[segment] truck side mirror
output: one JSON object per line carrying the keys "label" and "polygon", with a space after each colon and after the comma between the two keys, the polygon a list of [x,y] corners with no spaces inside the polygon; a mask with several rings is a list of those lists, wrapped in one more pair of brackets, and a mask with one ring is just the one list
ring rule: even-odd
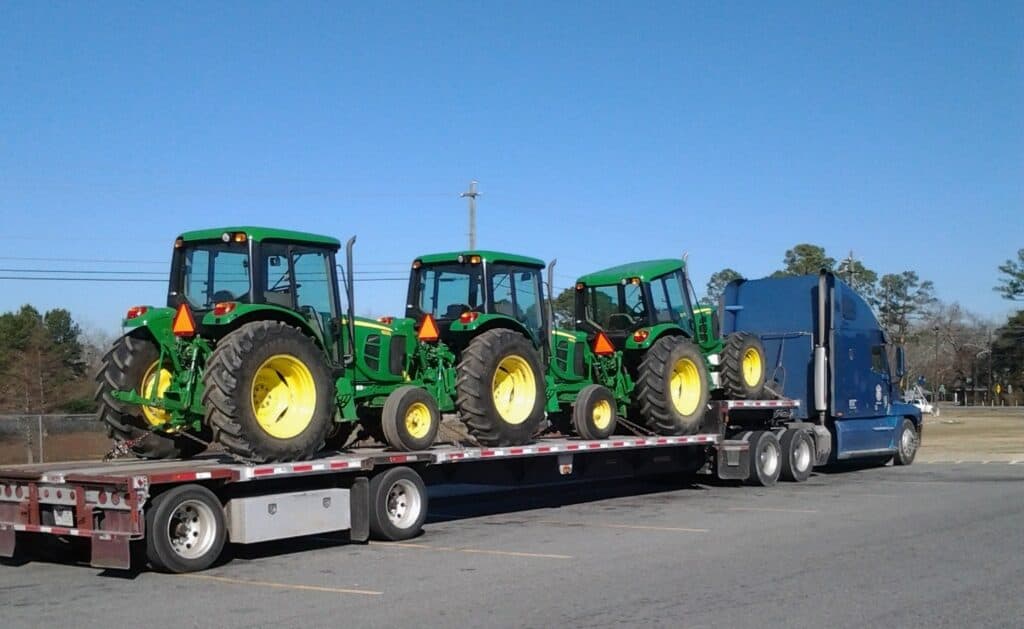
{"label": "truck side mirror", "polygon": [[897,347],[896,354],[896,374],[897,378],[902,378],[905,374],[905,353],[904,348],[901,346]]}

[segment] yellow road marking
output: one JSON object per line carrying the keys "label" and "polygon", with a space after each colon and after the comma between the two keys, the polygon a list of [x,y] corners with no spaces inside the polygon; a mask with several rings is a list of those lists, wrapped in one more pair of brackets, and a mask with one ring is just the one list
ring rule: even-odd
{"label": "yellow road marking", "polygon": [[573,558],[572,556],[559,554],[536,553],[498,550],[432,546],[424,544],[392,542],[374,543],[371,545],[386,547],[411,548],[415,549],[435,551],[458,552],[473,554],[484,554],[504,556],[568,560]]}
{"label": "yellow road marking", "polygon": [[709,532],[709,529],[699,528],[671,527],[647,525],[634,525],[603,523],[585,522],[577,523],[553,520],[538,520],[537,523],[570,526],[580,526],[619,529],[628,529],[657,531],[676,532],[704,533]]}
{"label": "yellow road marking", "polygon": [[732,507],[727,510],[734,511],[768,512],[800,513],[818,513],[818,510],[806,509],[771,508],[743,507]]}
{"label": "yellow road marking", "polygon": [[356,594],[374,596],[378,596],[384,593],[379,591],[366,590],[307,585],[245,580],[219,576],[198,574],[183,574],[178,576],[186,578],[210,580],[238,585],[252,586],[328,593],[345,594]]}

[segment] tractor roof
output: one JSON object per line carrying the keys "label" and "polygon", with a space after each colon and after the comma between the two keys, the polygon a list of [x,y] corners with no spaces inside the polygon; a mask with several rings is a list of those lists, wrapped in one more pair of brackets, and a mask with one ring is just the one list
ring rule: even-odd
{"label": "tractor roof", "polygon": [[185,232],[180,236],[185,242],[203,240],[220,239],[225,232],[244,232],[250,240],[258,241],[269,240],[283,240],[320,245],[328,245],[338,248],[341,243],[335,238],[310,233],[263,227],[249,226],[235,226],[229,227],[214,228]]}
{"label": "tractor roof", "polygon": [[588,285],[605,285],[618,284],[624,279],[639,277],[643,280],[647,281],[659,276],[684,268],[684,262],[680,259],[663,259],[632,262],[612,267],[585,275],[579,278],[576,282]]}
{"label": "tractor roof", "polygon": [[487,250],[467,250],[459,251],[429,254],[416,258],[424,264],[432,264],[458,262],[459,255],[465,258],[476,255],[480,256],[486,263],[504,263],[542,268],[546,265],[542,260],[532,257]]}

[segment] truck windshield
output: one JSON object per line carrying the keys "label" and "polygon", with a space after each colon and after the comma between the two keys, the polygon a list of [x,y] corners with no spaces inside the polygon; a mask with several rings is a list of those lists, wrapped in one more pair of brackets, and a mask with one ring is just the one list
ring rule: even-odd
{"label": "truck windshield", "polygon": [[643,325],[647,318],[643,297],[642,284],[629,283],[625,285],[620,284],[603,286],[592,286],[586,288],[586,319],[592,321],[605,330],[612,331],[630,330],[638,326]]}
{"label": "truck windshield", "polygon": [[182,256],[181,275],[181,291],[191,307],[201,310],[212,308],[215,303],[226,301],[247,301],[250,287],[250,274],[248,248],[246,243],[218,243],[187,244],[178,253]]}
{"label": "truck windshield", "polygon": [[458,318],[463,312],[482,309],[483,304],[482,279],[482,265],[456,264],[440,264],[420,267],[414,271],[412,285],[413,293],[409,302],[409,316],[416,318],[425,314],[430,314],[436,318],[452,320]]}

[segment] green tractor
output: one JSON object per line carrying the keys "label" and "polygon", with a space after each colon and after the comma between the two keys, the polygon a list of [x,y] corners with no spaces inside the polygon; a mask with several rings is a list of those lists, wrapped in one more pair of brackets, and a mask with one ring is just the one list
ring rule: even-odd
{"label": "green tractor", "polygon": [[579,277],[575,286],[575,328],[593,337],[604,334],[622,355],[623,365],[634,387],[631,392],[631,408],[639,413],[650,429],[661,434],[691,434],[698,429],[710,396],[732,399],[757,399],[763,396],[765,377],[764,349],[756,336],[740,333],[721,338],[716,308],[696,304],[684,261],[676,258],[629,263]]}
{"label": "green tractor", "polygon": [[[310,458],[327,444],[340,445],[361,414],[381,423],[390,445],[405,450],[427,447],[433,442],[440,420],[426,392],[412,385],[408,356],[417,345],[410,321],[388,325],[353,315],[352,240],[347,244],[347,314],[341,312],[336,256],[341,243],[332,237],[253,226],[187,232],[175,240],[167,307],[136,306],[129,310],[123,324],[127,329],[104,358],[98,377],[99,414],[112,437],[127,444],[136,455],[147,458],[188,457],[200,452],[214,439],[232,453],[255,462]],[[430,358],[421,356],[417,377],[429,379]]]}

